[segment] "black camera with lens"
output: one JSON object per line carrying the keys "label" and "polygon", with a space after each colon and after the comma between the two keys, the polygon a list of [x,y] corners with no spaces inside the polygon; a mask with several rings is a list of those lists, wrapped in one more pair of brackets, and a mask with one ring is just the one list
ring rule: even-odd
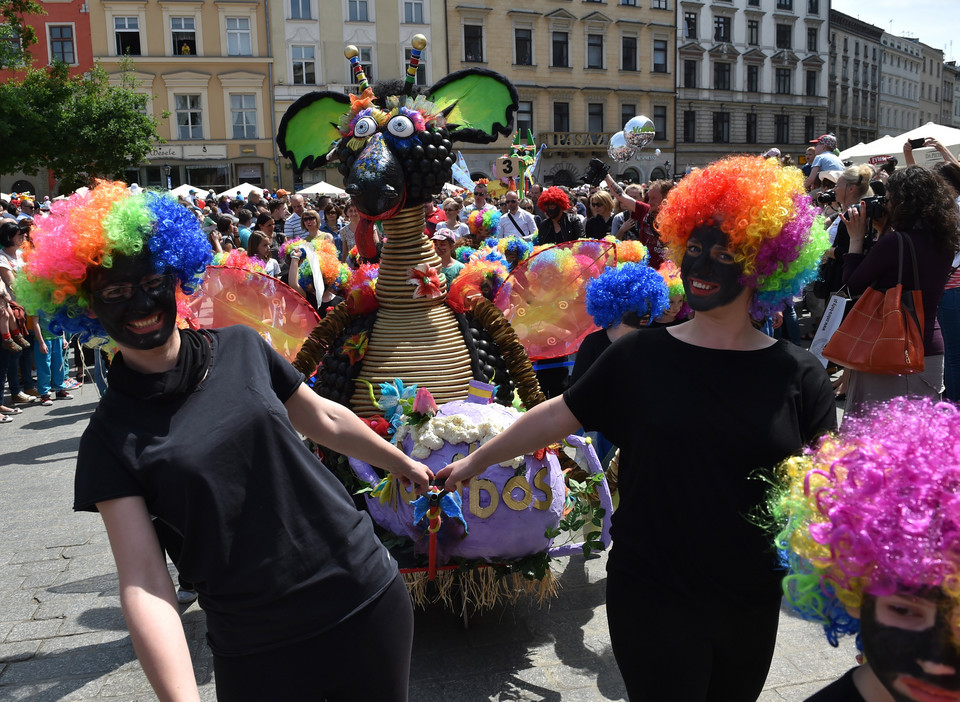
{"label": "black camera with lens", "polygon": [[[865,199],[856,205],[859,212],[869,219],[876,219],[884,216],[884,206],[887,201],[886,196],[874,196]],[[861,210],[861,204],[863,207]]]}
{"label": "black camera with lens", "polygon": [[820,192],[817,196],[816,200],[817,204],[824,205],[832,203],[836,201],[836,193],[835,188],[834,190],[824,191]]}

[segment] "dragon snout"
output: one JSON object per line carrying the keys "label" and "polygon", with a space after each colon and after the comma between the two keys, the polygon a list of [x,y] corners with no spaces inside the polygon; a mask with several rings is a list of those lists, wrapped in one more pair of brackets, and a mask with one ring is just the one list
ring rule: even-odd
{"label": "dragon snout", "polygon": [[402,200],[404,191],[404,174],[401,162],[393,152],[380,133],[372,136],[357,157],[345,181],[346,190],[361,213],[373,218],[396,209]]}

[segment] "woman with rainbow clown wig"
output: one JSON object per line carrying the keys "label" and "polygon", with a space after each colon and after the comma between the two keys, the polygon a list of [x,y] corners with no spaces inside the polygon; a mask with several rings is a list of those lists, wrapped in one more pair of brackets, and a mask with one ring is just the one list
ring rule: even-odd
{"label": "woman with rainbow clown wig", "polygon": [[780,485],[769,501],[780,528],[775,540],[789,571],[782,584],[786,599],[803,618],[820,623],[833,646],[842,635],[856,635],[865,662],[810,698],[818,702],[943,702],[960,699],[960,455],[960,411],[955,405],[926,398],[895,398],[860,416],[845,419],[841,435],[823,440],[816,449],[785,462],[779,470]]}
{"label": "woman with rainbow clown wig", "polygon": [[25,304],[57,330],[89,336],[108,335],[120,348],[110,368],[108,388],[80,441],[73,508],[101,512],[117,565],[122,606],[140,663],[160,700],[200,700],[172,583],[150,518],[156,518],[184,539],[176,564],[181,576],[194,583],[205,612],[219,700],[406,699],[413,623],[409,599],[394,562],[374,534],[369,517],[357,512],[345,489],[302,443],[299,432],[391,470],[406,480],[426,485],[431,472],[382,440],[348,410],[320,398],[303,384],[303,376],[246,326],[197,331],[176,329],[176,288],[188,293],[199,283],[212,253],[196,219],[170,198],[150,193],[132,195],[122,183],[101,182],[87,193],[53,205],[50,216],[38,224],[17,285]]}
{"label": "woman with rainbow clown wig", "polygon": [[780,599],[778,566],[763,529],[748,517],[764,499],[764,481],[755,479],[837,424],[830,379],[810,353],[757,331],[750,320],[797,294],[813,277],[828,239],[803,187],[801,172],[755,157],[731,157],[689,174],[666,198],[656,224],[679,266],[688,303],[696,315],[680,325],[630,332],[612,344],[569,390],[525,413],[514,425],[473,453],[437,472],[449,489],[502,459],[550,444],[582,428],[600,432],[621,449],[619,477],[620,505],[613,517],[613,548],[608,560],[607,615],[613,649],[631,700],[747,701],[760,694],[774,650]]}

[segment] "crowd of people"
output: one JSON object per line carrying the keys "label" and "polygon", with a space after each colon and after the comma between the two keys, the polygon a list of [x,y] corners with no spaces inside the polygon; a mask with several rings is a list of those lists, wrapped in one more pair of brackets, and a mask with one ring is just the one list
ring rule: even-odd
{"label": "crowd of people", "polygon": [[[111,389],[81,443],[76,508],[101,511],[117,559],[123,603],[143,667],[157,691],[192,687],[185,644],[168,607],[174,595],[149,520],[158,515],[185,534],[198,511],[162,497],[164,487],[179,491],[211,457],[194,455],[170,478],[156,469],[168,450],[191,455],[202,432],[211,430],[207,403],[231,391],[227,369],[253,379],[246,388],[258,412],[230,417],[254,439],[235,447],[230,473],[202,479],[246,487],[237,493],[211,488],[200,530],[177,560],[178,570],[199,589],[208,617],[219,691],[225,699],[253,699],[259,692],[254,660],[282,666],[292,700],[313,683],[302,676],[309,656],[328,650],[334,640],[395,652],[394,665],[361,681],[383,699],[404,699],[412,624],[392,562],[373,537],[368,518],[354,519],[342,487],[312,480],[296,431],[394,472],[424,489],[431,480],[451,491],[492,464],[548,446],[583,427],[619,450],[619,507],[614,515],[606,597],[612,648],[631,699],[748,700],[760,695],[776,642],[783,573],[764,527],[749,519],[764,502],[768,484],[756,477],[814,444],[829,467],[836,395],[846,393],[852,433],[877,432],[870,415],[878,404],[904,395],[927,397],[926,404],[896,405],[896,412],[933,413],[940,397],[956,402],[960,370],[956,290],[960,288],[960,162],[943,148],[945,162],[932,170],[915,165],[908,147],[904,167],[849,166],[836,159],[833,134],[816,139],[803,174],[778,153],[728,157],[680,179],[638,185],[618,183],[601,160],[592,162],[581,187],[536,186],[493,198],[489,182],[424,204],[425,236],[433,242],[448,287],[477,273],[481,293],[492,299],[504,275],[544,245],[604,238],[644,254],[600,276],[587,290],[587,306],[601,330],[586,339],[577,362],[559,359],[560,373],[540,377],[549,399],[475,451],[433,474],[380,439],[336,405],[320,399],[252,333],[174,331],[174,287],[192,290],[205,264],[238,249],[300,293],[322,314],[341,300],[348,271],[372,262],[356,252],[357,210],[349,201],[278,193],[207,202],[188,197],[180,202],[188,219],[152,234],[100,236],[84,213],[63,210],[57,225],[84,229],[59,249],[52,228],[24,260],[22,250],[32,222],[20,203],[0,224],[0,324],[4,345],[0,361],[14,401],[4,418],[36,399],[68,398],[65,354],[72,336],[110,335],[122,351],[110,372]],[[844,287],[855,296],[869,286],[888,287],[899,279],[897,241],[907,238],[917,265],[902,272],[904,287],[923,290],[925,369],[903,377],[855,370],[833,383],[817,358],[800,348],[798,305],[820,315],[823,300]],[[251,485],[261,485],[281,503],[295,487],[272,470],[255,480],[250,455],[286,456],[306,490],[279,523],[218,523],[209,516],[242,512]],[[258,534],[298,534],[315,529],[318,538],[281,543],[291,566],[305,548],[333,557],[354,579],[338,585],[320,560],[316,579],[300,568],[262,567],[273,546]],[[51,326],[17,318],[12,274],[27,266],[29,311],[44,310]],[[346,604],[333,612],[289,607],[285,598],[298,591]],[[227,342],[246,349],[236,368],[211,365],[210,355]],[[844,583],[873,608],[896,587]],[[99,186],[103,213],[127,205],[121,184]],[[113,266],[64,267],[64,260],[88,255],[82,237]],[[160,221],[170,200],[150,194],[132,205]],[[226,562],[210,560],[225,539],[243,541],[242,557]],[[117,426],[144,438],[152,449],[133,458]],[[303,273],[307,247],[335,265]],[[350,538],[363,545],[367,566],[339,547]],[[236,578],[262,586],[263,599],[236,591]],[[135,464],[150,488],[128,478],[120,467]],[[936,580],[903,583],[910,588],[948,586]],[[370,628],[373,619],[393,622],[391,631]],[[187,252],[168,262],[173,241]],[[960,564],[936,572],[955,580]],[[158,437],[150,418],[171,429]],[[207,399],[192,391],[200,385],[212,387]],[[954,542],[934,547],[956,555]]]}

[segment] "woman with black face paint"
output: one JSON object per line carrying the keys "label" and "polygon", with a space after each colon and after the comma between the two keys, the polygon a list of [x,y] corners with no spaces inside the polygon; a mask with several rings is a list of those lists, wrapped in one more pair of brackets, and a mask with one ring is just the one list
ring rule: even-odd
{"label": "woman with black face paint", "polygon": [[31,308],[70,333],[109,334],[119,348],[109,373],[109,387],[81,440],[75,484],[75,509],[100,511],[117,565],[122,606],[138,658],[160,700],[199,700],[199,696],[171,580],[150,518],[157,519],[183,538],[176,568],[195,586],[204,609],[219,700],[407,700],[413,610],[395,564],[374,534],[370,518],[356,510],[347,491],[302,443],[300,432],[424,486],[432,476],[429,470],[379,438],[349,410],[323,400],[303,384],[303,376],[271,349],[254,331],[241,326],[204,331],[176,330],[176,288],[192,292],[212,254],[199,225],[171,200],[151,193],[132,196],[121,183],[101,183],[85,196],[75,196],[42,223],[18,281]]}
{"label": "woman with black face paint", "polygon": [[815,275],[815,266],[828,241],[803,188],[800,172],[760,158],[732,157],[691,174],[669,193],[658,219],[658,228],[679,266],[688,304],[696,313],[694,319],[676,326],[628,333],[614,343],[566,393],[527,412],[507,430],[466,457],[437,472],[449,489],[502,459],[553,443],[580,428],[599,431],[621,449],[619,480],[620,505],[613,517],[613,547],[608,561],[607,612],[612,646],[631,700],[744,702],[759,696],[774,650],[779,610],[779,571],[763,530],[749,519],[764,497],[763,473],[837,423],[829,378],[813,355],[784,341],[776,341],[754,328],[750,316],[760,317],[794,295]]}

